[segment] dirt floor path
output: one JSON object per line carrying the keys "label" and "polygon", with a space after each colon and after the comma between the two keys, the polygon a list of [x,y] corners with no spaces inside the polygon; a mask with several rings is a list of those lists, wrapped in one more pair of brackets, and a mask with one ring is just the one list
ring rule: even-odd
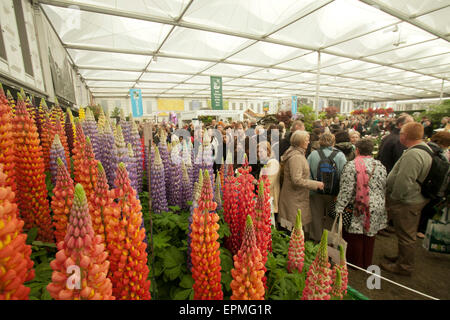
{"label": "dirt floor path", "polygon": [[[381,269],[381,276],[410,288],[439,299],[450,300],[450,254],[431,253],[422,248],[422,239],[417,239],[416,246],[415,272],[409,277],[392,274]],[[381,280],[381,289],[367,289],[367,280],[370,275],[362,271],[349,269],[349,285],[370,299],[375,300],[430,300],[428,298],[383,280]],[[376,236],[374,252],[372,263],[376,265],[386,261],[383,258],[384,253],[392,256],[397,254],[397,239],[394,233],[388,236],[390,237]]]}

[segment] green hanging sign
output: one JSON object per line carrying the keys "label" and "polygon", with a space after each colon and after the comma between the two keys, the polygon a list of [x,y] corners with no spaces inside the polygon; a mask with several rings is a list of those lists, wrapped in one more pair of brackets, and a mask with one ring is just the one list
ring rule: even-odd
{"label": "green hanging sign", "polygon": [[211,105],[213,110],[223,110],[222,86],[222,77],[218,77],[212,76],[210,77],[211,95]]}

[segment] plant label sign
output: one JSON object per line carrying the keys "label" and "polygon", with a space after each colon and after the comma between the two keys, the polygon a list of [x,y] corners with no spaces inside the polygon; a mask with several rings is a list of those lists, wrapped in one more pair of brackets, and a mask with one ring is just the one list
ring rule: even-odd
{"label": "plant label sign", "polygon": [[212,76],[210,77],[211,95],[211,102],[212,110],[223,110],[223,106],[222,87],[222,77],[218,77]]}
{"label": "plant label sign", "polygon": [[291,106],[292,110],[292,115],[296,114],[297,112],[297,96],[292,96],[292,102]]}
{"label": "plant label sign", "polygon": [[142,96],[141,89],[130,89],[130,96],[132,107],[132,113],[133,117],[142,117],[143,115],[143,109]]}

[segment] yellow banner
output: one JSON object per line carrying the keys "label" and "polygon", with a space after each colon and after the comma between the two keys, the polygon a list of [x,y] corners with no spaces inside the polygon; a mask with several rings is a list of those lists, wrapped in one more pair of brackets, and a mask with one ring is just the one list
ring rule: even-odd
{"label": "yellow banner", "polygon": [[157,110],[160,111],[184,111],[184,100],[182,99],[157,99]]}

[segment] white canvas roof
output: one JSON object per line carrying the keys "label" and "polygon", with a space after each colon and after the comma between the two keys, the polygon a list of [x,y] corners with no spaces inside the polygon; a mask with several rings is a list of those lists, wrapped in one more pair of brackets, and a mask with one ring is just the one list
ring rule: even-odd
{"label": "white canvas roof", "polygon": [[450,95],[450,0],[185,0],[38,0],[46,15],[94,96],[127,95],[129,88],[140,88],[146,96],[209,97],[209,75],[222,76],[224,97],[254,98],[258,96],[277,97],[284,95],[315,95],[320,51],[320,96],[378,101],[437,97]]}

